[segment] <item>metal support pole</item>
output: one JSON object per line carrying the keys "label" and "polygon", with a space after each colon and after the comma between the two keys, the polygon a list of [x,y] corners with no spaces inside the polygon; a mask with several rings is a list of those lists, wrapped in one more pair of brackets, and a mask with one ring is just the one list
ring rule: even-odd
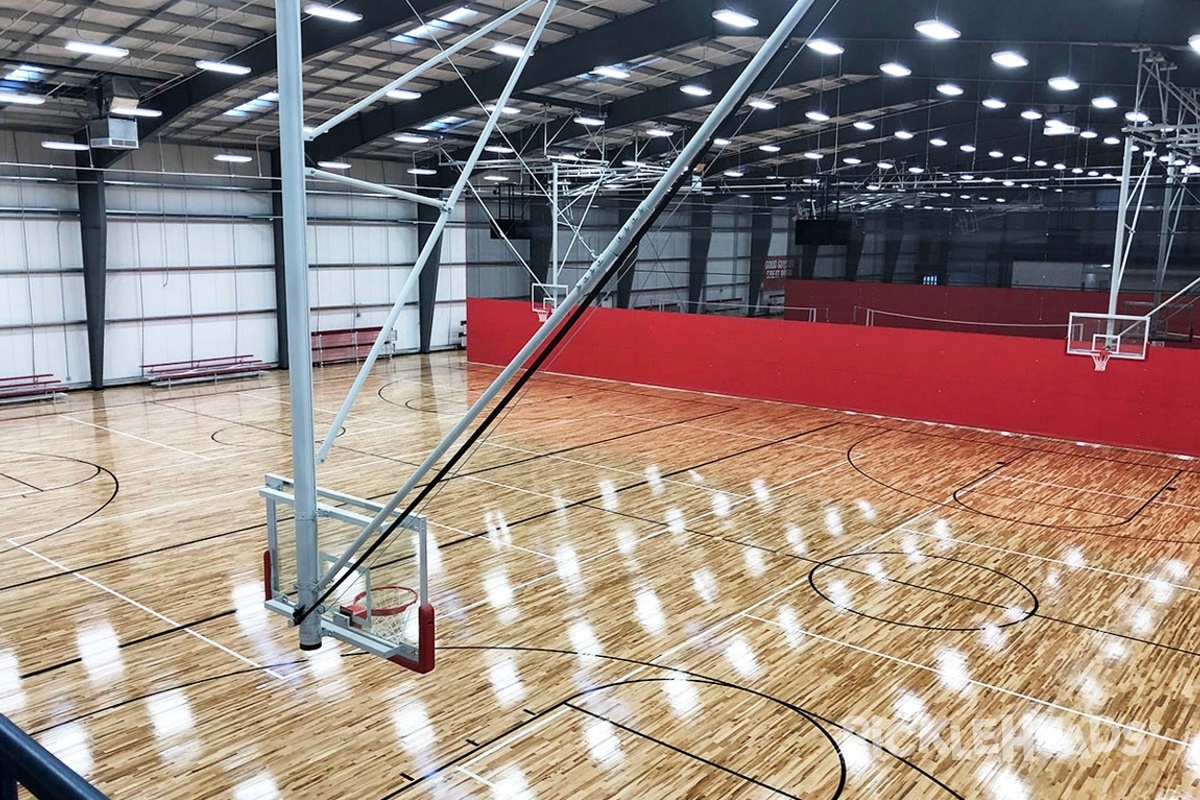
{"label": "metal support pole", "polygon": [[559,251],[559,217],[561,212],[559,198],[560,165],[556,162],[552,165],[551,200],[551,285],[558,285],[562,266]]}
{"label": "metal support pole", "polygon": [[[315,463],[313,453],[314,436],[312,366],[308,280],[306,191],[304,170],[303,103],[300,0],[276,0],[280,135],[280,153],[288,340],[291,421],[298,587],[298,605],[310,609],[320,596],[318,588],[319,557]],[[300,648],[313,651],[321,646],[321,617],[311,613],[299,625]]]}
{"label": "metal support pole", "polygon": [[[1164,193],[1164,201],[1162,209],[1162,221],[1160,231],[1159,254],[1154,287],[1155,291],[1154,301],[1157,306],[1162,307],[1162,297],[1167,272],[1185,199],[1185,193],[1181,188],[1177,167],[1172,163],[1168,169],[1168,178]],[[1158,320],[1152,318],[1152,325]]]}
{"label": "metal support pole", "polygon": [[1112,273],[1108,314],[1114,316],[1117,312],[1119,295],[1122,281],[1127,229],[1126,219],[1129,205],[1132,176],[1133,136],[1126,135],[1124,144],[1123,167],[1118,209],[1118,221],[1111,267]]}
{"label": "metal support pole", "polygon": [[636,239],[695,161],[709,146],[718,129],[737,109],[774,56],[789,40],[794,30],[815,0],[795,0],[790,10],[707,118],[643,201],[637,207],[554,312],[407,480],[327,571],[322,580],[323,585],[332,581],[410,492],[446,453],[486,408],[512,377],[538,350],[612,266],[630,242]]}
{"label": "metal support pole", "polygon": [[545,8],[510,76],[509,80],[489,116],[470,156],[464,165],[461,173],[450,193],[427,241],[405,283],[374,345],[368,354],[338,414],[321,444],[317,456],[317,461],[323,463],[351,409],[400,314],[417,285],[422,271],[436,248],[441,248],[441,237],[451,214],[461,198],[510,98],[529,60],[549,21],[558,0],[546,0]]}
{"label": "metal support pole", "polygon": [[386,185],[358,179],[313,168],[306,168],[305,173],[308,177],[342,183],[346,185],[366,191],[384,194],[400,199],[441,209],[445,207],[445,203],[438,199],[399,189]]}

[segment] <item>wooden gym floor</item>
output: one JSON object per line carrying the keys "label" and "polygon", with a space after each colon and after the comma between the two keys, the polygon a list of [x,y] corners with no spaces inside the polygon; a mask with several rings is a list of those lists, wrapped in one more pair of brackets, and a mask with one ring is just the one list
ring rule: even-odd
{"label": "wooden gym floor", "polygon": [[[133,798],[703,797],[708,798],[1186,798],[1200,794],[1200,474],[1197,463],[1167,456],[557,376],[542,376],[461,473],[426,508],[437,541],[431,592],[439,613],[438,670],[422,678],[332,642],[305,655],[283,619],[262,610],[263,473],[289,473],[286,376],[276,372],[258,380],[170,390],[132,387],[0,410],[0,602],[0,710],[118,800]],[[378,498],[396,487],[495,372],[445,355],[398,358],[375,374],[320,478],[328,488]],[[317,372],[318,427],[329,422],[354,373],[347,366]]]}

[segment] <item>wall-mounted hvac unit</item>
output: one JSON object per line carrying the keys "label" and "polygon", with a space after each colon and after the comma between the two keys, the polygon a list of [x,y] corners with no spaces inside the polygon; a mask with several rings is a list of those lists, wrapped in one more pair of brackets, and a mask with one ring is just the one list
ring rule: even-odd
{"label": "wall-mounted hvac unit", "polygon": [[94,120],[88,123],[88,137],[91,148],[96,149],[125,150],[133,150],[139,147],[137,124],[136,119],[122,119],[110,117]]}

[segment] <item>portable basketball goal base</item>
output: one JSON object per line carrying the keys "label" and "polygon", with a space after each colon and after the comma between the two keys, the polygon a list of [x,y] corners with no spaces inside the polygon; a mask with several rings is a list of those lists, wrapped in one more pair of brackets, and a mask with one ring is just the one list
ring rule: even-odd
{"label": "portable basketball goal base", "polygon": [[[1123,162],[1108,314],[1072,313],[1069,320],[1067,354],[1092,357],[1096,371],[1105,371],[1111,360],[1146,360],[1160,314],[1200,285],[1200,277],[1166,300],[1162,300],[1163,288],[1184,203],[1189,176],[1200,171],[1200,99],[1196,90],[1177,87],[1172,78],[1175,67],[1161,54],[1145,48],[1139,52],[1136,110],[1126,116],[1131,124],[1125,128]],[[1145,315],[1118,314],[1120,293],[1153,170],[1158,162],[1167,166],[1155,283],[1155,306]],[[1134,165],[1134,153],[1140,153],[1144,162],[1138,171]]]}
{"label": "portable basketball goal base", "polygon": [[[268,475],[261,493],[266,503],[268,539],[264,561],[265,607],[289,618],[298,629],[301,650],[316,650],[327,635],[421,673],[434,669],[435,612],[429,598],[427,521],[410,508],[398,512],[402,502],[469,428],[518,371],[608,273],[631,242],[636,242],[701,155],[708,150],[719,127],[741,106],[773,57],[783,48],[815,0],[797,0],[734,83],[603,250],[571,288],[557,284],[560,263],[555,252],[553,282],[534,287],[534,309],[544,324],[387,502],[382,504],[316,486],[316,463],[323,462],[427,264],[453,212],[468,188],[478,196],[470,181],[559,0],[526,0],[410,71],[306,133],[304,128],[300,0],[276,0],[283,228],[292,436],[293,478]],[[314,428],[307,243],[306,176],[437,208],[440,214],[386,321],[317,453],[313,452]],[[304,145],[384,98],[387,94],[471,46],[521,14],[540,5],[541,13],[499,97],[479,99],[494,104],[454,186],[439,198],[306,168]],[[411,552],[366,563],[374,549],[397,531],[411,536]]]}

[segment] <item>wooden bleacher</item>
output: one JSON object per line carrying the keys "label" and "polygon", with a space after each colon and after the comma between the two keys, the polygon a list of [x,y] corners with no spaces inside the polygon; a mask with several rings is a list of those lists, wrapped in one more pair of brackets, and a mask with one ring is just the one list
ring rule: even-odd
{"label": "wooden bleacher", "polygon": [[143,373],[154,386],[170,386],[174,384],[259,376],[269,366],[253,355],[237,355],[232,356],[142,365]]}
{"label": "wooden bleacher", "polygon": [[[367,356],[382,330],[381,327],[371,328],[316,331],[311,334],[312,340],[313,364],[320,365],[361,360]],[[389,358],[394,355],[396,334],[394,328],[389,334],[381,355]]]}
{"label": "wooden bleacher", "polygon": [[54,399],[64,392],[66,388],[53,374],[44,373],[31,375],[4,377],[0,377],[0,404],[9,404],[39,400]]}

